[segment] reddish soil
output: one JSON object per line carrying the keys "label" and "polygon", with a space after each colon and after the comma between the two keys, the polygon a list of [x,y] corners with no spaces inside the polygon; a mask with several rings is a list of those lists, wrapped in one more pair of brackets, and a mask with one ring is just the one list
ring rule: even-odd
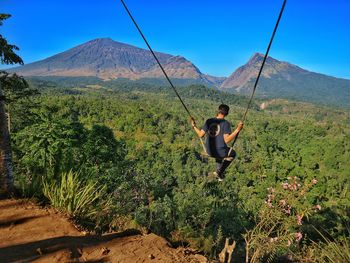
{"label": "reddish soil", "polygon": [[0,262],[114,262],[118,263],[153,262],[189,262],[198,263],[207,262],[206,258],[197,254],[189,253],[190,251],[183,248],[174,249],[166,240],[154,234],[141,235],[132,230],[119,233],[111,233],[100,236],[88,235],[76,229],[72,223],[54,210],[40,207],[31,201],[23,200],[8,199],[0,201]]}

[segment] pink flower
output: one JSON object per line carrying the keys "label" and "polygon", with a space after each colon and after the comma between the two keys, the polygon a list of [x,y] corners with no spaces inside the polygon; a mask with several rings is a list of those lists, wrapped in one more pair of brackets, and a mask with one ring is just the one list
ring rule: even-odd
{"label": "pink flower", "polygon": [[318,203],[314,208],[318,210],[321,210],[321,207]]}
{"label": "pink flower", "polygon": [[295,183],[291,184],[289,184],[288,187],[289,190],[293,190],[293,191],[297,190],[297,184]]}
{"label": "pink flower", "polygon": [[289,183],[282,183],[283,190],[284,189],[288,189],[289,187]]}
{"label": "pink flower", "polygon": [[291,206],[290,205],[286,205],[286,208],[282,210],[287,214],[290,215],[291,213]]}
{"label": "pink flower", "polygon": [[298,225],[302,225],[302,216],[298,214],[296,217],[297,217],[297,221]]}
{"label": "pink flower", "polygon": [[287,209],[284,209],[284,212],[289,215],[291,214],[291,210],[289,206]]}
{"label": "pink flower", "polygon": [[301,240],[303,236],[301,232],[297,232],[296,234],[295,232],[295,236],[296,242],[300,242],[300,240]]}
{"label": "pink flower", "polygon": [[285,206],[286,205],[286,201],[283,199],[279,201],[279,203],[281,206]]}
{"label": "pink flower", "polygon": [[287,244],[288,248],[292,243],[292,241],[290,240],[288,240]]}
{"label": "pink flower", "polygon": [[312,184],[314,185],[318,182],[317,179],[313,178],[315,179],[312,179]]}

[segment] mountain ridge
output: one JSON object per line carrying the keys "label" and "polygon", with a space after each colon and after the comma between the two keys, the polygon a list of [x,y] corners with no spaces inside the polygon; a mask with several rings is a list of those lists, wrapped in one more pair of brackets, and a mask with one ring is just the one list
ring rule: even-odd
{"label": "mountain ridge", "polygon": [[[110,38],[97,38],[42,60],[7,70],[25,76],[53,76],[76,77],[95,77],[105,80],[122,79],[152,81],[156,79],[161,81],[157,83],[165,83],[163,74],[149,50],[144,49],[127,44],[115,41]],[[269,98],[290,98],[317,103],[331,104],[350,107],[350,80],[328,76],[324,74],[313,72],[284,61],[280,61],[269,56],[266,61],[257,90],[257,96]],[[198,67],[181,55],[174,55],[158,52],[154,52],[168,75],[173,81],[182,85],[197,84],[203,84],[224,91],[242,94],[249,94],[252,89],[265,55],[258,53],[253,54],[246,64],[239,67],[228,77],[217,77],[202,73]]]}
{"label": "mountain ridge", "polygon": [[[148,50],[136,47],[107,38],[99,38],[87,42],[42,60],[19,67],[10,69],[9,72],[16,72],[24,76],[92,76],[104,79],[126,78],[134,80],[144,78],[162,78],[163,74],[152,55]],[[209,84],[220,82],[221,78],[204,74],[191,62],[185,58],[179,55],[175,56],[169,54],[158,52],[154,52],[169,76],[173,78],[200,80]]]}
{"label": "mountain ridge", "polygon": [[[220,88],[242,88],[243,85],[252,78],[256,78],[260,69],[262,62],[264,58],[264,55],[260,53],[254,53],[251,57],[246,64],[243,65],[238,68],[221,84]],[[288,80],[290,80],[290,76],[283,71],[285,71],[302,74],[309,73],[311,72],[288,62],[278,60],[268,56],[266,60],[264,68],[261,75],[262,77],[269,78],[273,75],[277,73],[282,74]],[[319,72],[314,74],[320,74]]]}
{"label": "mountain ridge", "polygon": [[[257,96],[269,98],[283,98],[288,99],[292,98],[298,100],[316,103],[329,104],[350,107],[350,80],[328,76],[323,74],[310,71],[301,68],[288,62],[280,61],[271,57],[268,57],[261,75],[257,90]],[[240,67],[235,71],[221,84],[220,89],[231,92],[242,94],[250,94],[262,63],[264,56],[263,54],[255,53],[246,64]]]}

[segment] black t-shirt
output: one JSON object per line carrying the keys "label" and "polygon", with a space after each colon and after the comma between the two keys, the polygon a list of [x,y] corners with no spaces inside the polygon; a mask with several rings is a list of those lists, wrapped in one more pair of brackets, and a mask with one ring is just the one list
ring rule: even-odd
{"label": "black t-shirt", "polygon": [[207,152],[210,156],[217,157],[226,157],[229,148],[225,143],[223,135],[226,134],[231,134],[231,124],[227,121],[225,119],[211,118],[206,121],[202,129],[206,132],[206,146]]}

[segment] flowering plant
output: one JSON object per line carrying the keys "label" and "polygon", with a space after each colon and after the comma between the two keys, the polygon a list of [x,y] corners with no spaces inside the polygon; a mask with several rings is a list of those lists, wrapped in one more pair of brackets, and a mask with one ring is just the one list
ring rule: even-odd
{"label": "flowering plant", "polygon": [[302,184],[298,177],[288,177],[286,181],[274,187],[267,188],[267,197],[265,203],[261,208],[257,216],[255,227],[247,232],[244,236],[246,244],[246,262],[257,262],[266,257],[272,258],[279,254],[287,254],[288,251],[298,246],[303,238],[303,234],[301,228],[304,218],[321,209],[320,204],[312,205],[307,200],[307,195],[310,189],[317,183],[316,178]]}

